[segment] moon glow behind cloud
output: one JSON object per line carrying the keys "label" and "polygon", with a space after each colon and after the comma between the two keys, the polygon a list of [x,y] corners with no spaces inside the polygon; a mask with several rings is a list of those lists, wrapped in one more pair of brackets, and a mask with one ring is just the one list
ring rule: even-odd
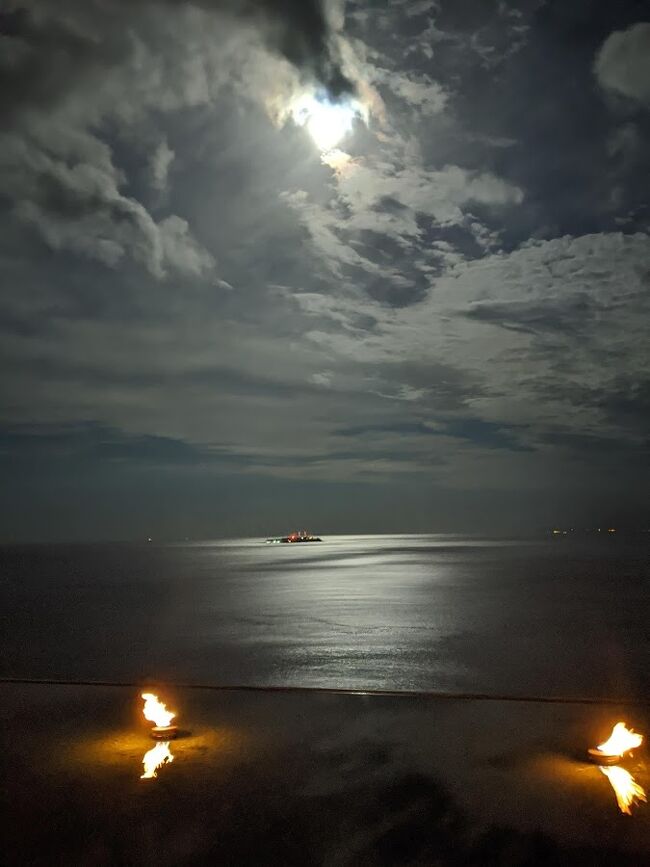
{"label": "moon glow behind cloud", "polygon": [[291,116],[296,124],[306,129],[321,153],[326,153],[334,148],[351,132],[355,118],[365,118],[365,111],[356,101],[348,100],[333,103],[329,98],[315,94],[304,94],[293,103],[291,110]]}

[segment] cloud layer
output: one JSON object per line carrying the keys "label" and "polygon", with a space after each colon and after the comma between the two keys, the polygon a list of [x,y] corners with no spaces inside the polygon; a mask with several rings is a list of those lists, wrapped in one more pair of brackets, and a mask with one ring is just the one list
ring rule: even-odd
{"label": "cloud layer", "polygon": [[[578,42],[572,29],[587,16],[587,3],[571,17],[560,3],[529,3],[515,10],[495,3],[407,3],[391,0],[373,13],[362,3],[226,2],[13,2],[0,16],[0,89],[3,123],[0,135],[0,347],[2,402],[0,460],[16,486],[29,476],[30,490],[47,499],[65,473],[103,491],[111,478],[157,502],[156,484],[187,492],[209,482],[240,504],[242,529],[251,504],[278,490],[277,507],[289,521],[294,500],[308,510],[336,500],[335,486],[355,486],[354,513],[372,512],[377,528],[389,528],[396,490],[423,530],[442,520],[447,529],[489,515],[498,528],[555,521],[560,502],[568,520],[640,519],[647,471],[650,363],[646,337],[650,260],[647,178],[650,128],[644,75],[648,27],[632,8],[600,10]],[[324,88],[338,99],[353,91],[368,111],[334,152],[323,155],[289,118],[291,99]],[[16,536],[41,532],[23,517],[8,524]],[[355,518],[331,508],[332,526]],[[236,483],[246,487],[251,501],[236,498]]]}
{"label": "cloud layer", "polygon": [[640,22],[623,31],[615,31],[605,41],[596,58],[595,70],[599,81],[604,88],[646,105],[650,105],[650,22]]}

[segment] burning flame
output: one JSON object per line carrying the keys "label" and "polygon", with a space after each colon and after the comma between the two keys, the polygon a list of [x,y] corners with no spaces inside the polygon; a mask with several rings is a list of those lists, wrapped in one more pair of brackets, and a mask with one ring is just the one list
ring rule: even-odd
{"label": "burning flame", "polygon": [[165,727],[170,725],[171,721],[176,715],[175,713],[167,710],[165,704],[160,702],[155,694],[149,693],[143,693],[141,696],[145,702],[143,709],[144,717],[158,727]]}
{"label": "burning flame", "polygon": [[643,741],[643,736],[632,729],[628,730],[624,722],[619,722],[614,727],[608,740],[598,745],[597,749],[606,756],[622,756],[626,753],[640,746]]}
{"label": "burning flame", "polygon": [[631,815],[631,809],[638,802],[646,802],[646,793],[642,786],[637,783],[629,772],[620,766],[614,766],[610,767],[599,767],[600,771],[607,777],[615,793],[618,805],[622,813]]}
{"label": "burning flame", "polygon": [[151,779],[157,776],[157,770],[164,764],[173,762],[174,757],[169,748],[169,742],[165,741],[160,741],[153,748],[146,752],[143,759],[144,772],[139,779]]}

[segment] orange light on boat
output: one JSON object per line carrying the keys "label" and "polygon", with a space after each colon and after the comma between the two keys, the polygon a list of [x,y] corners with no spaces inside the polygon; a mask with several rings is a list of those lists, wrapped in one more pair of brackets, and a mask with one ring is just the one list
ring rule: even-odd
{"label": "orange light on boat", "polygon": [[172,721],[176,716],[175,712],[169,711],[164,703],[160,702],[157,696],[152,693],[142,693],[141,696],[144,700],[143,715],[149,721],[155,723],[150,733],[154,739],[167,740],[176,736],[178,731],[177,726],[172,724]]}
{"label": "orange light on boat", "polygon": [[588,750],[589,757],[598,764],[617,764],[624,755],[637,748],[643,743],[643,736],[632,729],[628,729],[624,722],[618,722],[613,728],[611,735],[607,740],[596,747]]}
{"label": "orange light on boat", "polygon": [[614,791],[619,808],[623,814],[631,815],[632,807],[637,805],[639,802],[647,802],[645,791],[641,785],[637,783],[629,772],[625,769],[619,766],[612,767],[601,767],[599,769],[608,779]]}

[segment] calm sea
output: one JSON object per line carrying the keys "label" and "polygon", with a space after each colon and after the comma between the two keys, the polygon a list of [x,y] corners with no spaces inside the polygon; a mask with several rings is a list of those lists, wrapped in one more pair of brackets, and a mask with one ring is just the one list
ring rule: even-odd
{"label": "calm sea", "polygon": [[576,540],[562,538],[539,542],[496,542],[455,535],[332,537],[320,544],[269,546],[256,539],[169,545],[16,546],[0,548],[0,592],[4,623],[0,639],[0,674],[10,676],[98,679],[164,678],[196,682],[479,691],[554,695],[641,696],[650,688],[650,546],[616,537]]}

